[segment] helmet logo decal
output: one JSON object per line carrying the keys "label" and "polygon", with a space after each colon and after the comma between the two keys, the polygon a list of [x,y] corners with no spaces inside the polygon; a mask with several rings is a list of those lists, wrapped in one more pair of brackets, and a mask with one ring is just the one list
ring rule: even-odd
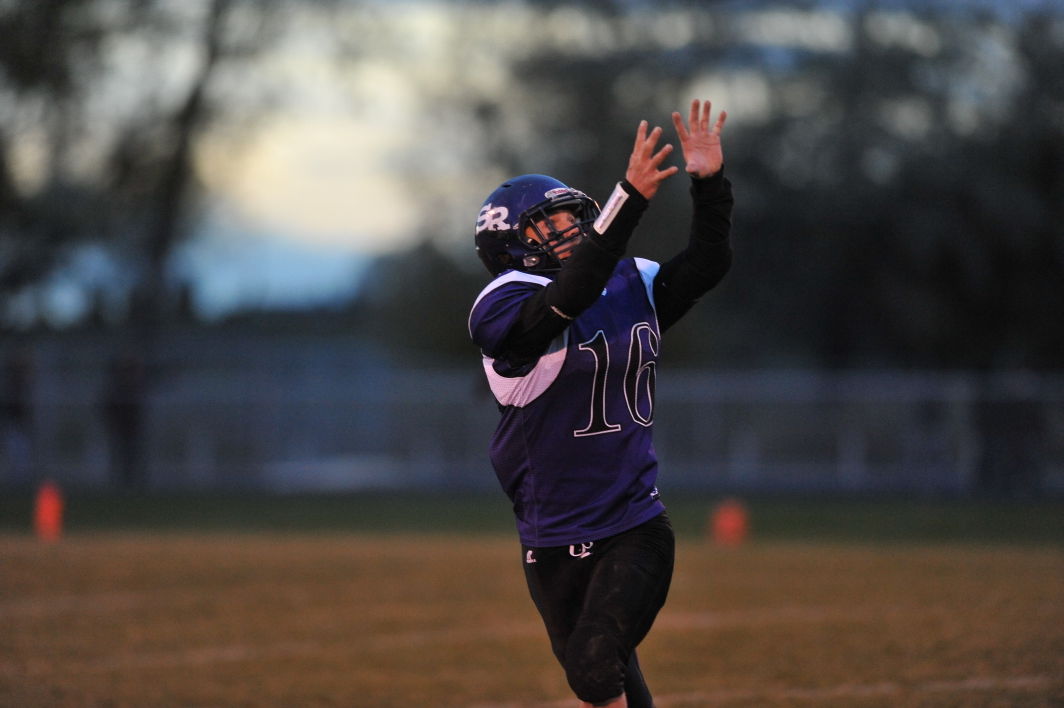
{"label": "helmet logo decal", "polygon": [[544,196],[548,199],[554,199],[558,197],[572,195],[574,191],[568,188],[555,188],[545,192]]}
{"label": "helmet logo decal", "polygon": [[507,223],[508,213],[508,208],[504,206],[494,206],[490,204],[485,204],[480,211],[476,225],[476,232],[487,230],[497,231],[502,230],[510,230],[511,226]]}

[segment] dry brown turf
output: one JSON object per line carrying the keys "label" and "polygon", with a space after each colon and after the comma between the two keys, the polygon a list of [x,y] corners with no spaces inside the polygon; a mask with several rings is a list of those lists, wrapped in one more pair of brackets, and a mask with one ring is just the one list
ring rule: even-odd
{"label": "dry brown turf", "polygon": [[[0,706],[574,706],[522,584],[519,549],[511,538],[494,535],[219,534],[78,534],[48,546],[26,535],[0,535]],[[640,655],[660,708],[692,706],[1064,706],[1064,556],[1059,547],[998,547],[757,542],[729,550],[690,537],[680,541],[673,593]]]}

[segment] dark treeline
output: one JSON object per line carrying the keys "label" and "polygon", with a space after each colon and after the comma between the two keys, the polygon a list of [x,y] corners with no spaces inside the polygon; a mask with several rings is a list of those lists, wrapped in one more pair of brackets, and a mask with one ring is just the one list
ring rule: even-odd
{"label": "dark treeline", "polygon": [[[493,126],[506,107],[486,103],[479,111],[497,157],[514,172],[547,171],[602,198],[623,172],[636,120],[646,117],[663,126],[672,141],[668,110],[686,110],[689,90],[715,84],[697,81],[701,73],[736,75],[726,95],[765,90],[766,112],[749,120],[733,107],[725,138],[726,166],[737,196],[733,235],[736,263],[726,280],[667,340],[666,355],[682,363],[718,366],[874,367],[1057,370],[1064,364],[1064,47],[1061,15],[1031,14],[1015,22],[915,4],[902,21],[876,11],[880,3],[857,3],[842,19],[853,38],[846,51],[831,52],[751,46],[730,34],[742,13],[715,15],[717,42],[694,43],[666,52],[631,49],[594,56],[553,52],[527,59],[514,69],[527,100],[549,106],[534,119],[542,147],[533,154],[515,154]],[[430,338],[461,352],[466,302],[454,297],[459,278],[443,257],[420,248],[388,264],[378,282],[422,283],[423,293],[379,304],[378,319],[413,346],[412,313],[451,305],[452,339]],[[684,185],[678,177],[657,196],[630,251],[665,258],[683,243],[689,209]],[[475,292],[484,279],[475,271],[465,292]],[[616,106],[619,95],[629,96],[629,106]]]}

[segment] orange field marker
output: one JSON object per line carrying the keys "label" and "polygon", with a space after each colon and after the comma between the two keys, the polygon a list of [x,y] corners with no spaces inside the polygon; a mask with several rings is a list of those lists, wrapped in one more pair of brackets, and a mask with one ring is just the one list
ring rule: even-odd
{"label": "orange field marker", "polygon": [[37,537],[43,541],[54,542],[58,540],[62,534],[64,503],[61,491],[58,485],[51,481],[46,481],[40,485],[37,493],[34,512],[34,527]]}
{"label": "orange field marker", "polygon": [[718,504],[713,510],[710,520],[710,532],[713,540],[716,544],[724,546],[739,546],[746,540],[750,529],[749,516],[745,506],[739,501],[735,499],[726,499]]}

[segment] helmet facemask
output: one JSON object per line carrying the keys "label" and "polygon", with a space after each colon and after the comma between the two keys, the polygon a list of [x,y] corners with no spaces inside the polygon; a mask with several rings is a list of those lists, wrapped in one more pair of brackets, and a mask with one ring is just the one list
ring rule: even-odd
{"label": "helmet facemask", "polygon": [[[528,209],[521,215],[518,225],[520,237],[527,250],[522,260],[523,268],[541,270],[555,270],[561,267],[562,261],[572,253],[572,249],[588,238],[598,213],[597,205],[586,196],[573,194],[570,198],[553,199]],[[572,213],[573,222],[558,228],[551,217],[560,212]],[[536,239],[528,235],[528,229],[535,233]]]}

